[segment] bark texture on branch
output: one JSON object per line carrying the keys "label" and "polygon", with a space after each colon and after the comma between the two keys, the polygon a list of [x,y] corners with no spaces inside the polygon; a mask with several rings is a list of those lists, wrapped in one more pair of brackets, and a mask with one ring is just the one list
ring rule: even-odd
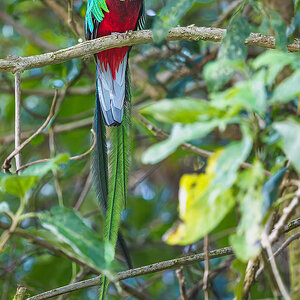
{"label": "bark texture on branch", "polygon": [[[98,52],[117,47],[130,46],[138,44],[144,44],[153,42],[153,33],[149,30],[144,30],[142,31],[130,32],[111,35],[88,41],[86,41],[71,47],[52,52],[34,56],[3,59],[0,59],[0,72],[10,72],[14,73],[18,72],[22,72],[29,69],[39,68],[68,61],[75,58],[86,58],[93,55]],[[225,29],[214,28],[198,27],[193,25],[185,27],[178,27],[171,29],[165,39],[169,41],[176,40],[182,40],[195,41],[200,40],[216,42],[220,42],[226,33]],[[266,36],[259,34],[251,34],[249,39],[245,40],[246,45],[258,46],[273,49],[275,48],[275,39],[271,36]],[[288,50],[291,52],[300,52],[300,41],[295,40],[293,44],[288,45]]]}

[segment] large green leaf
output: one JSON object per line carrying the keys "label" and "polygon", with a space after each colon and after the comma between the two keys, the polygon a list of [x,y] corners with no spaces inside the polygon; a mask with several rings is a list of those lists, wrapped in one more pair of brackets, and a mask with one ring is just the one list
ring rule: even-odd
{"label": "large green leaf", "polygon": [[240,71],[244,72],[244,66],[243,62],[247,55],[247,48],[245,45],[245,40],[249,35],[251,31],[251,27],[246,18],[242,15],[240,11],[235,14],[231,20],[219,51],[218,60],[210,63],[205,66],[204,73],[204,77],[207,82],[209,91],[216,91],[222,88],[230,79],[236,71]]}
{"label": "large green leaf", "polygon": [[199,100],[186,97],[188,98],[183,98],[165,99],[146,106],[141,109],[140,112],[142,115],[154,117],[158,121],[169,123],[193,123],[197,121],[205,121],[210,119],[213,117],[217,117],[221,115],[221,112],[211,106],[209,102],[204,100]]}
{"label": "large green leaf", "polygon": [[300,150],[299,152],[300,146],[300,125],[299,123],[292,120],[286,120],[288,121],[274,123],[273,126],[275,129],[280,135],[283,143],[281,145],[282,150],[283,150],[288,158],[292,163],[295,167],[298,172],[300,172]]}
{"label": "large green leaf", "polygon": [[284,103],[285,103],[292,100],[298,96],[300,97],[300,70],[297,70],[290,76],[280,83],[280,85],[276,87],[273,93],[273,95],[270,101],[271,104]]}
{"label": "large green leaf", "polygon": [[260,55],[253,61],[252,66],[256,69],[266,66],[268,67],[267,73],[266,76],[266,82],[268,85],[272,85],[280,71],[286,66],[294,63],[299,58],[296,54],[283,52],[284,51],[274,50],[270,50],[265,52]]}
{"label": "large green leaf", "polygon": [[212,183],[212,189],[218,187],[223,190],[232,186],[236,179],[238,170],[241,164],[246,160],[250,153],[253,144],[251,135],[249,129],[246,127],[242,127],[243,139],[238,142],[231,142],[222,152],[216,163],[216,171],[217,169],[216,175]]}
{"label": "large green leaf", "polygon": [[184,125],[179,124],[175,124],[169,137],[169,138],[162,142],[156,144],[151,147],[143,154],[142,159],[143,163],[148,164],[154,164],[164,159],[171,154],[182,144],[188,141],[206,136],[206,135],[221,123],[217,119],[209,122],[204,123],[196,123]]}
{"label": "large green leaf", "polygon": [[0,186],[1,190],[7,192],[20,198],[24,198],[28,190],[30,190],[34,185],[37,182],[38,176],[32,175],[19,175],[15,174],[13,175],[1,176],[0,179]]}
{"label": "large green leaf", "polygon": [[275,202],[278,196],[280,186],[286,172],[288,168],[284,167],[284,168],[280,169],[265,182],[262,189],[262,195],[264,200],[263,205],[263,216],[265,216],[274,202]]}
{"label": "large green leaf", "polygon": [[68,162],[69,158],[68,154],[60,154],[47,162],[34,165],[27,168],[19,175],[15,174],[11,175],[4,174],[0,174],[0,189],[4,191],[19,197],[23,198],[30,189],[36,184],[37,180],[51,170],[59,169],[59,164]]}
{"label": "large green leaf", "polygon": [[271,31],[275,36],[275,44],[276,48],[282,50],[286,50],[287,41],[286,28],[285,24],[279,13],[276,11],[269,9],[266,14],[260,27],[259,31],[264,34],[268,35]]}
{"label": "large green leaf", "polygon": [[244,73],[245,64],[241,61],[234,61],[222,59],[220,59],[213,62],[210,62],[205,65],[203,72],[204,79],[206,80],[208,89],[209,91],[214,92],[220,90],[231,78],[236,71],[238,71]]}
{"label": "large green leaf", "polygon": [[[114,251],[110,244],[100,242],[97,234],[86,225],[80,215],[71,209],[63,207],[55,207],[49,212],[43,212],[38,215],[43,227],[53,233],[57,241],[56,245],[60,245],[64,251],[71,252],[78,257],[85,263],[101,271],[108,268],[114,257]],[[61,245],[69,245],[71,249],[67,247]]]}
{"label": "large green leaf", "polygon": [[256,161],[251,169],[243,171],[238,177],[237,184],[239,191],[237,197],[239,204],[239,208],[241,215],[241,219],[235,234],[232,235],[230,239],[231,243],[236,255],[241,261],[246,262],[251,258],[259,254],[260,250],[260,244],[259,242],[262,228],[263,210],[263,199],[261,191],[264,179],[263,167],[261,163]]}
{"label": "large green leaf", "polygon": [[213,100],[213,104],[216,108],[223,109],[227,107],[231,110],[238,112],[242,109],[245,109],[249,111],[264,114],[267,106],[267,98],[264,83],[265,71],[263,70],[254,75],[250,80],[241,82],[234,87],[230,88],[223,92],[216,93],[211,96]]}
{"label": "large green leaf", "polygon": [[242,15],[242,11],[239,11],[233,16],[228,27],[219,52],[219,57],[220,59],[237,61],[246,59],[247,53],[247,46],[245,45],[245,41],[249,36],[251,32],[251,27],[246,17]]}

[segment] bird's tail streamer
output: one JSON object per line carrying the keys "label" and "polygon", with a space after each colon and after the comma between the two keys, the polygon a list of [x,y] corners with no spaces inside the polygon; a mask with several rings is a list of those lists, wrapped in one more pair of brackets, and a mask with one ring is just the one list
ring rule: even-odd
{"label": "bird's tail streamer", "polygon": [[[121,213],[125,205],[127,196],[127,184],[130,153],[130,109],[131,111],[130,102],[130,95],[129,91],[126,91],[126,95],[124,103],[124,117],[120,126],[111,128],[110,137],[109,162],[109,170],[110,168],[108,191],[108,197],[106,213],[106,218],[105,241],[110,243],[115,250],[117,243],[121,246],[119,235],[119,228],[121,216]],[[104,276],[100,288],[100,300],[104,300],[108,288],[109,282],[107,277]]]}

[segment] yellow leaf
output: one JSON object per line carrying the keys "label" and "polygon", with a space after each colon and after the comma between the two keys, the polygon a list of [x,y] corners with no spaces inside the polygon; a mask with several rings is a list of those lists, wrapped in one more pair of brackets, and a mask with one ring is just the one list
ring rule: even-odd
{"label": "yellow leaf", "polygon": [[[169,244],[187,244],[195,240],[198,235],[202,235],[212,229],[210,225],[214,223],[213,221],[210,222],[206,219],[217,221],[222,214],[222,211],[226,212],[226,207],[232,206],[232,194],[230,189],[221,194],[223,195],[217,195],[212,201],[209,195],[208,190],[213,193],[211,189],[212,182],[215,176],[217,160],[222,152],[222,150],[218,150],[214,155],[209,158],[205,174],[187,174],[183,175],[180,181],[179,196],[179,215],[181,222],[176,224],[164,235],[163,240]],[[221,211],[220,214],[214,207],[220,207]],[[226,199],[230,201],[226,203]]]}
{"label": "yellow leaf", "polygon": [[181,222],[176,224],[175,225],[175,226],[170,229],[165,233],[163,237],[163,241],[171,245],[173,245],[180,244],[181,240],[186,236],[186,228],[185,223]]}

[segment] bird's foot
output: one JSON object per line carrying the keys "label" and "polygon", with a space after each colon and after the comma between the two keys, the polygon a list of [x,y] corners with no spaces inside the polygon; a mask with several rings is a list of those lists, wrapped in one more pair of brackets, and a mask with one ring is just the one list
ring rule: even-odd
{"label": "bird's foot", "polygon": [[125,32],[125,36],[126,38],[131,36],[132,35],[134,31],[133,30],[129,30]]}

